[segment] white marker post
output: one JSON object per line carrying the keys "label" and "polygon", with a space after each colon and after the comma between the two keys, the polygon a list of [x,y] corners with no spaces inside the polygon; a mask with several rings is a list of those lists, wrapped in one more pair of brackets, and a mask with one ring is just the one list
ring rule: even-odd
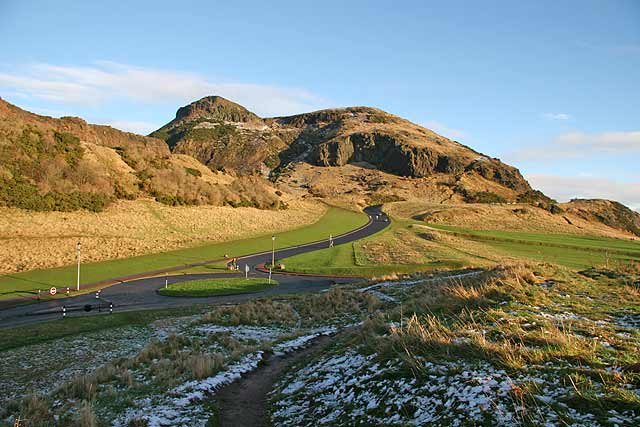
{"label": "white marker post", "polygon": [[276,238],[275,235],[272,235],[272,260],[271,267],[272,269],[275,268],[275,242]]}
{"label": "white marker post", "polygon": [[80,291],[80,268],[81,250],[81,245],[80,241],[78,241],[77,246],[77,291]]}
{"label": "white marker post", "polygon": [[245,264],[245,279],[248,279],[248,274],[250,270],[250,266],[249,268],[248,264]]}
{"label": "white marker post", "polygon": [[168,273],[165,273],[165,290],[168,286]]}
{"label": "white marker post", "polygon": [[272,270],[270,267],[269,272],[268,284],[270,285],[271,283]]}

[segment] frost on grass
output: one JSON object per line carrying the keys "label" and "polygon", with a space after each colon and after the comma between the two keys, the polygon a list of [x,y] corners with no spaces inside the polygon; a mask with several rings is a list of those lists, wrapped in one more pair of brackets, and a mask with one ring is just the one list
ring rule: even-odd
{"label": "frost on grass", "polygon": [[554,270],[553,286],[539,286],[551,282],[544,271],[537,275],[528,270],[494,270],[484,278],[450,283],[397,281],[368,286],[362,292],[381,292],[399,299],[404,305],[383,305],[384,311],[364,324],[356,344],[320,358],[290,374],[280,382],[271,397],[273,407],[272,420],[274,425],[293,426],[333,425],[534,426],[636,426],[640,415],[640,367],[637,350],[640,336],[634,322],[639,312],[637,301],[620,299],[626,293],[614,283],[585,281],[571,273]]}
{"label": "frost on grass", "polygon": [[190,381],[174,388],[164,395],[159,395],[145,398],[135,403],[135,407],[129,409],[112,423],[113,426],[129,426],[135,421],[145,420],[147,427],[174,426],[178,425],[191,426],[204,426],[212,414],[202,406],[202,401],[221,387],[238,379],[243,375],[257,368],[263,357],[263,352],[259,351],[245,356],[238,362],[229,366],[223,371],[211,377],[198,381]]}
{"label": "frost on grass", "polygon": [[349,350],[344,353],[321,359],[288,376],[279,384],[274,392],[276,398],[272,418],[274,425],[288,426],[339,425],[399,425],[467,426],[476,425],[510,426],[531,425],[555,426],[560,425],[585,426],[632,425],[638,414],[631,411],[623,412],[611,410],[606,422],[588,411],[573,408],[563,402],[575,395],[575,389],[570,385],[564,384],[553,370],[525,372],[511,375],[485,361],[469,362],[461,360],[436,363],[425,361],[418,367],[420,375],[414,376],[395,361],[378,362],[375,354],[365,356],[354,350]]}
{"label": "frost on grass", "polygon": [[[165,393],[145,398],[134,403],[134,407],[130,408],[113,422],[113,426],[127,426],[135,421],[146,422],[147,427],[176,426],[174,425],[204,426],[212,415],[211,411],[203,406],[203,402],[212,396],[222,387],[239,379],[244,375],[256,369],[264,357],[264,352],[258,351],[247,355],[237,362],[229,365],[223,370],[214,375],[204,379],[185,382]],[[283,341],[273,346],[274,354],[281,355],[303,348],[320,335],[329,335],[335,333],[335,328],[329,327],[318,329],[306,335]],[[247,328],[239,327],[236,335],[247,333]],[[257,336],[264,337],[267,328],[260,328]],[[277,336],[277,330],[271,333]]]}
{"label": "frost on grass", "polygon": [[130,356],[138,352],[153,335],[154,331],[144,327],[123,327],[125,328],[110,329],[74,337],[63,338],[53,341],[5,351],[0,354],[3,367],[0,371],[0,408],[8,402],[30,394],[48,394],[70,378],[76,375],[92,372],[95,368],[116,358]]}

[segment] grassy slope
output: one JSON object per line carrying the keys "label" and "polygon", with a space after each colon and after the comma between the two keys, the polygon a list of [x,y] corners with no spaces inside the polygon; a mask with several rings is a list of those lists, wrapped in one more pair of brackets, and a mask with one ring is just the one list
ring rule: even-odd
{"label": "grassy slope", "polygon": [[436,229],[455,232],[460,236],[467,236],[471,239],[480,241],[498,255],[548,262],[576,269],[582,269],[605,264],[625,263],[631,261],[640,261],[640,243],[611,238],[590,236],[497,231],[479,231],[444,225],[429,225]]}
{"label": "grassy slope", "polygon": [[[595,266],[613,265],[633,261],[640,261],[640,242],[603,237],[500,231],[480,231],[445,225],[429,225],[433,229],[443,231],[439,237],[429,242],[416,238],[422,235],[426,228],[422,222],[395,218],[389,229],[356,243],[292,257],[282,261],[288,270],[309,273],[337,274],[371,276],[397,273],[398,274],[437,269],[495,265],[509,259],[521,259],[548,262],[576,269],[583,269]],[[395,254],[404,252],[410,254],[413,247],[415,253],[413,256],[381,258],[380,253]]]}
{"label": "grassy slope", "polygon": [[210,279],[196,280],[176,283],[159,290],[160,295],[178,297],[182,296],[193,297],[198,297],[256,292],[277,284],[279,283],[273,279],[269,284],[268,279],[260,278],[221,278],[219,279]]}
{"label": "grassy slope", "polygon": [[400,274],[446,268],[460,268],[464,263],[445,255],[439,259],[426,260],[421,257],[422,262],[399,262],[395,260],[388,262],[382,262],[372,259],[370,252],[376,249],[367,248],[367,244],[385,243],[383,247],[379,248],[379,252],[394,251],[401,243],[398,233],[404,233],[412,221],[393,220],[390,227],[374,235],[360,241],[295,256],[281,260],[288,271],[311,273],[343,275],[353,275],[371,277],[392,274]]}
{"label": "grassy slope", "polygon": [[10,349],[76,335],[112,328],[134,325],[146,325],[159,319],[192,315],[202,313],[204,306],[194,306],[157,310],[146,310],[116,313],[110,315],[92,316],[71,316],[64,319],[0,329],[0,352]]}
{"label": "grassy slope", "polygon": [[606,237],[590,236],[584,236],[564,234],[535,233],[512,231],[498,231],[472,230],[460,227],[438,224],[429,224],[430,227],[446,231],[451,231],[480,238],[484,237],[489,238],[515,240],[524,241],[532,243],[566,245],[595,250],[613,250],[635,252],[640,253],[640,241],[632,240],[624,240]]}
{"label": "grassy slope", "polygon": [[[86,264],[81,267],[81,283],[91,283],[111,278],[145,272],[159,269],[221,258],[226,254],[237,256],[257,252],[271,250],[271,235],[196,247],[157,254]],[[277,247],[284,247],[324,239],[330,234],[338,235],[364,225],[367,221],[366,215],[333,207],[317,222],[308,226],[282,233],[277,234]],[[75,265],[65,267],[43,270],[37,270],[0,277],[0,299],[11,298],[26,293],[33,293],[40,289],[46,290],[51,286],[63,287],[75,285],[76,269]]]}

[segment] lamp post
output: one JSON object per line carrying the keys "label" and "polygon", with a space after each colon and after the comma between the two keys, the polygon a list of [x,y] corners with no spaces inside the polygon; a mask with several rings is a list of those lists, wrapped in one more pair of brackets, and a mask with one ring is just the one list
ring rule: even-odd
{"label": "lamp post", "polygon": [[78,241],[77,246],[77,291],[81,290],[80,289],[80,269],[81,249],[81,245],[80,241]]}
{"label": "lamp post", "polygon": [[275,242],[276,238],[275,235],[272,235],[272,259],[271,268],[273,269],[275,266]]}

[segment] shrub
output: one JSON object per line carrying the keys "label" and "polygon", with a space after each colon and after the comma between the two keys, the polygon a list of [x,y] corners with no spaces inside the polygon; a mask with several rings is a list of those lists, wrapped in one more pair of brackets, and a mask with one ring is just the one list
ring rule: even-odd
{"label": "shrub", "polygon": [[190,175],[197,177],[201,177],[202,175],[201,171],[197,169],[193,168],[185,167],[185,172]]}
{"label": "shrub", "polygon": [[83,155],[84,151],[81,145],[78,137],[70,133],[64,132],[61,133],[56,131],[54,132],[55,150],[55,154],[59,153],[63,155],[67,163],[71,166],[76,166]]}
{"label": "shrub", "polygon": [[94,193],[76,192],[66,193],[50,192],[43,195],[39,194],[37,187],[23,178],[9,180],[5,178],[0,178],[0,203],[9,206],[38,211],[72,211],[80,209],[86,209],[94,212],[98,212],[102,211],[110,199],[107,195]]}
{"label": "shrub", "polygon": [[494,193],[486,191],[481,192],[466,192],[465,197],[465,201],[469,203],[505,203],[506,201],[504,198]]}
{"label": "shrub", "polygon": [[130,167],[135,170],[137,165],[137,163],[129,154],[124,148],[120,147],[116,147],[113,149],[117,152],[116,153],[120,155],[121,159]]}

